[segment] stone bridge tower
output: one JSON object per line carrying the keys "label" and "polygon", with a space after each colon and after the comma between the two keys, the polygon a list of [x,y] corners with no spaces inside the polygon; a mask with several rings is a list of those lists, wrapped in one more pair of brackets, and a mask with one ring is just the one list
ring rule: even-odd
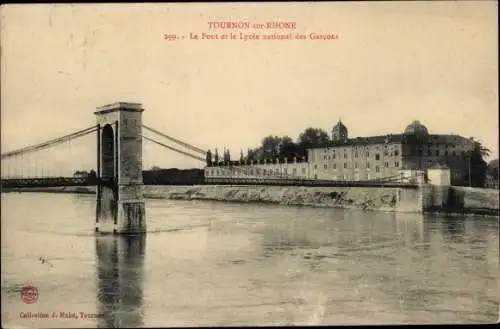
{"label": "stone bridge tower", "polygon": [[98,128],[97,158],[97,175],[96,232],[122,234],[146,232],[145,213],[145,207],[142,195],[143,180],[142,175],[142,114],[143,110],[141,104],[120,102],[100,107],[96,112]]}

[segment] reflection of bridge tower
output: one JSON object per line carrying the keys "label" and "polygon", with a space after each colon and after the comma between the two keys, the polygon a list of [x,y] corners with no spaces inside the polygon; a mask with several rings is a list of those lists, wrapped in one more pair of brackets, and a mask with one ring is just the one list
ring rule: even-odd
{"label": "reflection of bridge tower", "polygon": [[134,103],[116,103],[100,107],[96,113],[98,128],[98,155],[97,176],[99,180],[97,188],[96,231],[106,233],[122,233],[145,232],[146,227],[144,202],[142,198],[142,114],[143,110],[140,104]]}
{"label": "reflection of bridge tower", "polygon": [[142,327],[142,298],[143,262],[146,236],[142,234],[138,235],[108,236],[100,236],[96,237],[96,246],[98,282],[98,313],[102,315],[99,326],[103,328],[136,327]]}

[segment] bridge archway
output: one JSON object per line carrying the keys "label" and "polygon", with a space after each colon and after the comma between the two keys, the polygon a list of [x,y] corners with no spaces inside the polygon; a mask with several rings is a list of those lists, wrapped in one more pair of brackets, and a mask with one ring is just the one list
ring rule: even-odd
{"label": "bridge archway", "polygon": [[109,124],[107,124],[102,128],[101,147],[102,162],[101,166],[102,170],[101,174],[102,178],[115,178],[115,141],[113,127]]}

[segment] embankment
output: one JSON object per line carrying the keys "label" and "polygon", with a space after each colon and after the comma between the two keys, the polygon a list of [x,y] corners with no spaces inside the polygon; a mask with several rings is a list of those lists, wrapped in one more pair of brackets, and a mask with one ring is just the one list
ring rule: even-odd
{"label": "embankment", "polygon": [[[499,215],[499,190],[462,187],[431,187],[420,189],[347,187],[309,187],[287,186],[219,186],[209,185],[187,186],[161,186],[144,186],[144,198],[186,200],[203,200],[254,203],[269,203],[286,205],[346,208],[386,211],[411,212],[419,212],[426,211],[463,214]],[[95,187],[55,187],[53,188],[25,188],[20,191],[27,192],[76,193],[95,194]],[[2,192],[16,192],[21,190],[11,189]]]}
{"label": "embankment", "polygon": [[369,189],[338,187],[334,188],[316,187],[292,187],[270,186],[207,186],[176,187],[158,186],[146,186],[144,193],[144,197],[149,198],[160,198],[182,200],[207,200],[254,203],[270,203],[288,205],[295,205],[329,207],[351,208],[390,211],[395,209],[397,205],[397,195],[395,189],[385,188]]}

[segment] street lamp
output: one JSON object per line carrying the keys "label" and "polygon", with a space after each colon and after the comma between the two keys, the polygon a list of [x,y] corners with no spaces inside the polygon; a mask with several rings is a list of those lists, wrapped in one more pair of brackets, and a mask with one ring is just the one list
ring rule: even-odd
{"label": "street lamp", "polygon": [[467,154],[468,164],[468,177],[469,187],[471,187],[471,159],[472,155],[469,151]]}
{"label": "street lamp", "polygon": [[468,166],[469,176],[468,174],[469,178],[469,187],[471,187],[471,155],[469,155],[468,160]]}

